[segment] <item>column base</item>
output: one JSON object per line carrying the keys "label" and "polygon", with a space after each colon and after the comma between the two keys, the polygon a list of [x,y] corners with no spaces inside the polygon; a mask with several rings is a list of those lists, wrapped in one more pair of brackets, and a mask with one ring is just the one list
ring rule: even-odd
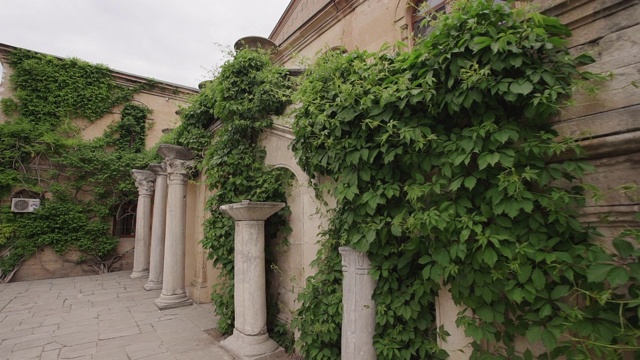
{"label": "column base", "polygon": [[131,275],[130,276],[131,279],[135,279],[139,278],[148,277],[149,275],[149,271],[147,270],[143,271],[133,271]]}
{"label": "column base", "polygon": [[197,280],[192,280],[190,289],[190,297],[194,302],[198,304],[210,302],[211,289],[207,284],[201,281]]}
{"label": "column base", "polygon": [[153,290],[161,290],[163,285],[162,282],[162,280],[158,281],[154,281],[150,280],[143,286],[144,289],[148,291]]}
{"label": "column base", "polygon": [[161,294],[159,298],[155,300],[156,306],[161,310],[174,308],[178,307],[189,306],[193,304],[192,300],[190,299],[184,293],[177,295],[167,295]]}
{"label": "column base", "polygon": [[220,346],[231,353],[238,359],[262,360],[277,359],[281,358],[285,353],[284,349],[280,346],[266,334],[253,336],[246,335],[234,328],[233,334],[229,337],[221,342],[220,341]]}

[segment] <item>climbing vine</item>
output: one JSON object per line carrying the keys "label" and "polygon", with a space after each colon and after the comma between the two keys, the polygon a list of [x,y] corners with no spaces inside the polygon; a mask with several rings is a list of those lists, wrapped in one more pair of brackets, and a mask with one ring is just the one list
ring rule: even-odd
{"label": "climbing vine", "polygon": [[[431,34],[409,51],[327,53],[308,69],[294,99],[300,106],[295,116],[293,149],[301,166],[314,179],[330,178],[319,189],[329,191],[337,203],[323,237],[323,247],[316,260],[318,270],[300,296],[301,306],[296,323],[300,336],[300,351],[307,359],[336,359],[340,355],[341,277],[338,246],[347,245],[368,253],[373,265],[372,275],[378,281],[374,296],[377,308],[375,346],[379,359],[418,359],[447,357],[437,346],[438,338],[447,338],[447,333],[435,326],[434,301],[439,291],[450,291],[456,304],[472,311],[474,316],[459,314],[458,323],[473,340],[473,359],[530,359],[539,355],[548,358],[621,358],[625,350],[637,349],[639,296],[636,252],[631,234],[615,239],[613,256],[592,241],[595,232],[576,220],[576,210],[584,203],[582,175],[592,167],[578,160],[581,150],[571,139],[559,139],[548,120],[566,104],[576,84],[599,77],[577,69],[593,61],[588,55],[571,56],[565,47],[571,32],[557,19],[484,0],[456,2],[452,13],[439,17]],[[518,337],[544,345],[548,355],[534,354],[533,349],[516,350]]]}
{"label": "climbing vine", "polygon": [[[234,311],[233,304],[233,272],[234,226],[233,220],[219,211],[219,206],[244,200],[259,201],[285,201],[287,188],[291,180],[289,172],[283,169],[275,169],[264,164],[265,150],[258,144],[260,135],[272,125],[271,115],[281,114],[290,98],[291,86],[285,70],[272,64],[266,51],[242,50],[220,68],[219,74],[213,81],[207,82],[201,92],[182,113],[183,122],[171,135],[171,141],[179,145],[187,146],[204,155],[199,165],[204,172],[206,184],[213,193],[207,203],[212,213],[205,224],[205,234],[202,242],[220,273],[211,297],[219,317],[218,328],[221,333],[229,334],[233,328]],[[285,208],[269,219],[266,225],[266,237],[268,242],[274,242],[279,233],[286,232],[286,217],[289,210]],[[216,119],[222,124],[213,137],[207,129]],[[269,319],[270,332],[276,325],[274,312]]]}
{"label": "climbing vine", "polygon": [[[114,254],[117,239],[110,235],[111,221],[118,204],[136,199],[136,191],[129,174],[130,169],[145,167],[156,155],[143,151],[150,110],[145,106],[129,102],[137,91],[153,87],[152,82],[130,87],[115,84],[110,71],[106,66],[90,64],[77,59],[61,59],[24,50],[16,50],[9,55],[9,64],[14,72],[9,80],[15,96],[1,100],[2,110],[8,119],[0,125],[0,196],[7,197],[12,191],[21,190],[40,198],[42,203],[37,212],[24,214],[11,213],[8,206],[2,206],[0,213],[0,247],[3,255],[0,259],[0,280],[8,281],[21,262],[45,246],[52,246],[59,254],[73,248],[85,253],[81,259],[100,271],[109,270],[102,265]],[[82,139],[77,120],[81,119],[91,123],[116,110],[121,104],[120,121],[113,124],[104,135],[89,141]]]}

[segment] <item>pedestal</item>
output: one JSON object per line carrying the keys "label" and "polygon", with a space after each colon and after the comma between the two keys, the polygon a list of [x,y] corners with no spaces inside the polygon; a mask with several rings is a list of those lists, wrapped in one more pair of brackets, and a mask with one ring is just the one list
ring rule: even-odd
{"label": "pedestal", "polygon": [[136,214],[136,222],[134,258],[133,270],[130,279],[145,277],[149,275],[149,246],[151,235],[151,195],[154,190],[154,186],[155,176],[152,172],[143,170],[132,170],[131,174],[135,181],[139,193]]}
{"label": "pedestal", "polygon": [[151,164],[148,169],[156,175],[153,209],[153,215],[151,237],[151,243],[149,271],[149,277],[147,283],[142,287],[146,290],[155,290],[162,289],[162,285],[164,262],[164,251],[166,218],[167,188],[167,181],[166,170],[163,164]]}
{"label": "pedestal", "polygon": [[243,359],[264,359],[272,356],[276,353],[285,351],[268,336],[266,316],[265,253],[264,223],[267,218],[285,206],[285,203],[273,203],[242,201],[244,202],[221,206],[220,210],[235,219],[234,258],[234,296],[235,328],[233,334],[228,338],[221,342],[221,346]]}
{"label": "pedestal", "polygon": [[376,285],[375,281],[369,273],[371,266],[367,254],[348,247],[339,247],[342,258],[343,284],[343,313],[341,347],[341,360],[363,360],[376,359],[376,353],[373,344],[373,338],[375,331],[376,306],[372,298]]}
{"label": "pedestal", "polygon": [[465,335],[464,328],[456,326],[456,321],[459,313],[465,309],[455,304],[452,297],[449,285],[442,286],[438,292],[438,296],[436,299],[436,325],[438,328],[443,327],[450,335],[444,340],[438,337],[438,346],[444,350],[449,354],[451,360],[468,360],[473,352],[471,345],[473,339]]}
{"label": "pedestal", "polygon": [[171,145],[161,145],[157,152],[165,158],[164,163],[166,167],[168,188],[165,236],[165,244],[163,278],[161,296],[154,302],[159,309],[165,309],[191,305],[192,301],[187,297],[185,289],[185,243],[186,221],[186,191],[188,175],[194,164],[192,160],[193,155],[187,148]]}

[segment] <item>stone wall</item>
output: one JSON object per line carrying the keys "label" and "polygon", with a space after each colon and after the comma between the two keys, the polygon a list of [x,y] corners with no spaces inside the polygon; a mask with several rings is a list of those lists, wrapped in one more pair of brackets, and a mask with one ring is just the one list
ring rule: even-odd
{"label": "stone wall", "polygon": [[599,187],[603,197],[597,201],[591,200],[584,209],[582,220],[598,226],[606,238],[611,238],[627,226],[638,227],[638,222],[634,218],[640,211],[640,113],[640,0],[576,0],[572,1],[548,0],[537,2],[546,14],[558,17],[572,29],[573,37],[569,40],[572,53],[590,52],[597,61],[583,69],[597,73],[611,73],[612,79],[602,83],[594,96],[579,91],[573,98],[573,102],[555,121],[555,127],[561,135],[571,136],[579,140],[587,152],[587,157],[596,168],[595,173],[586,175],[584,180]]}
{"label": "stone wall", "polygon": [[[98,272],[91,266],[89,261],[81,261],[81,253],[72,249],[64,254],[57,254],[50,245],[40,250],[32,257],[24,261],[11,280],[12,282],[81,276],[94,275]],[[116,249],[117,254],[124,255],[120,261],[116,262],[112,268],[112,271],[124,271],[133,269],[133,256],[134,238],[121,238]]]}

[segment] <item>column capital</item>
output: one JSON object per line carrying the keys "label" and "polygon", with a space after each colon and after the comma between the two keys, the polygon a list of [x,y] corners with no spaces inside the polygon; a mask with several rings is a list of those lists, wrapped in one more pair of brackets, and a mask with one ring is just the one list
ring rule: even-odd
{"label": "column capital", "polygon": [[184,160],[173,158],[169,158],[162,161],[166,167],[166,172],[169,181],[181,181],[185,182],[189,179],[189,174],[195,165],[194,160]]}
{"label": "column capital", "polygon": [[346,271],[347,268],[353,268],[357,270],[370,270],[372,267],[369,259],[366,253],[359,251],[347,246],[343,246],[338,248],[341,255],[343,271]]}
{"label": "column capital", "polygon": [[248,200],[241,201],[243,202],[224,205],[220,207],[221,211],[234,219],[238,221],[263,221],[284,207],[287,204],[280,202],[252,202]]}
{"label": "column capital", "polygon": [[190,160],[194,159],[195,155],[189,148],[168,144],[161,144],[157,151],[160,156],[165,160],[169,159]]}
{"label": "column capital", "polygon": [[157,176],[166,176],[166,172],[167,172],[166,168],[166,164],[163,162],[164,163],[155,164],[151,164],[148,166],[148,170],[152,172]]}
{"label": "column capital", "polygon": [[154,188],[154,183],[156,176],[153,172],[145,170],[139,170],[135,169],[131,170],[131,174],[135,181],[136,186],[140,195],[149,195],[153,194]]}

